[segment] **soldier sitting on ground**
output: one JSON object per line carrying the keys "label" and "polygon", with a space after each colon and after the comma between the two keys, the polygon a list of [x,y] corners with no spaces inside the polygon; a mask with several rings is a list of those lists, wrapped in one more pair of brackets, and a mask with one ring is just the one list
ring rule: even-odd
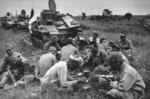
{"label": "soldier sitting on ground", "polygon": [[45,53],[48,51],[51,46],[55,47],[57,50],[58,51],[62,50],[61,49],[60,45],[58,43],[58,37],[56,36],[52,36],[51,40],[46,43],[45,42],[44,48],[45,49],[43,49]]}
{"label": "soldier sitting on ground", "polygon": [[98,31],[93,31],[93,36],[89,38],[88,44],[89,43],[91,42],[94,41],[97,43],[98,46],[99,42],[99,36],[98,38],[99,34],[98,36]]}
{"label": "soldier sitting on ground", "polygon": [[76,47],[80,50],[84,50],[82,49],[87,45],[87,41],[86,41],[85,37],[84,37],[82,32],[78,32],[77,36],[74,38],[73,39],[74,45],[79,47]]}
{"label": "soldier sitting on ground", "polygon": [[101,37],[99,41],[98,48],[98,50],[104,50],[105,52],[106,48],[106,43],[107,45],[106,41],[107,43],[106,38],[107,37]]}
{"label": "soldier sitting on ground", "polygon": [[41,55],[38,64],[39,62],[38,67],[36,73],[36,77],[39,78],[39,77],[43,77],[48,70],[57,62],[56,55],[57,51],[56,48],[51,46],[49,49],[49,52],[45,54]]}
{"label": "soldier sitting on ground", "polygon": [[50,84],[55,88],[69,88],[73,85],[79,82],[79,80],[68,81],[68,79],[67,79],[69,75],[67,75],[73,72],[73,71],[78,69],[80,66],[81,64],[82,66],[82,58],[80,57],[77,56],[79,55],[70,55],[70,57],[68,61],[67,62],[65,61],[60,61],[54,65],[49,69],[41,80],[42,85],[46,84]]}
{"label": "soldier sitting on ground", "polygon": [[110,97],[110,99],[141,99],[141,98],[144,94],[145,84],[143,80],[137,71],[131,66],[125,62],[121,54],[122,53],[116,52],[114,52],[110,54],[108,58],[108,61],[110,65],[110,67],[114,72],[116,75],[116,81],[112,81],[111,80],[110,85],[112,88],[109,92],[108,90],[108,94]]}
{"label": "soldier sitting on ground", "polygon": [[93,71],[94,68],[98,66],[98,62],[97,53],[97,49],[92,47],[86,47],[88,48],[84,51],[82,56],[84,61],[83,66],[83,68],[86,68],[90,70],[91,71]]}
{"label": "soldier sitting on ground", "polygon": [[29,66],[28,59],[27,59],[20,54],[20,53],[13,51],[13,46],[11,44],[7,43],[6,46],[6,53],[0,65],[1,65],[0,68],[0,73],[2,76],[3,74],[2,79],[0,83],[0,89],[3,89],[6,83],[8,83],[8,81],[13,81],[13,83],[16,83],[16,81],[21,79],[27,72],[26,70],[28,70],[26,69],[30,70]]}
{"label": "soldier sitting on ground", "polygon": [[62,46],[61,53],[61,60],[65,61],[69,61],[68,60],[71,54],[72,55],[78,54],[79,56],[79,50],[75,47],[73,45],[73,41],[71,37],[70,36],[67,40],[67,45],[63,47]]}
{"label": "soldier sitting on ground", "polygon": [[131,55],[129,54],[133,53],[133,46],[132,42],[128,39],[127,40],[126,35],[127,34],[124,33],[120,34],[120,38],[119,45],[122,51],[122,53],[123,51],[125,55],[126,54]]}

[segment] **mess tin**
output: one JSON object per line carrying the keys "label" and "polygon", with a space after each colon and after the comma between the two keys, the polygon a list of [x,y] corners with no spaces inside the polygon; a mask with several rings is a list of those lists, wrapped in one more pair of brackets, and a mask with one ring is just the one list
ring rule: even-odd
{"label": "mess tin", "polygon": [[83,73],[84,77],[89,78],[90,74],[90,71],[88,70],[84,70]]}

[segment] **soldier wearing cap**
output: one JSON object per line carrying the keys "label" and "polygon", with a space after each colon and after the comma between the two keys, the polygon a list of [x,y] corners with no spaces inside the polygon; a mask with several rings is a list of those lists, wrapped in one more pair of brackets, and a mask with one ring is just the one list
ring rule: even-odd
{"label": "soldier wearing cap", "polygon": [[13,50],[13,46],[11,44],[7,43],[6,45],[6,49],[5,51],[6,53],[0,65],[1,65],[0,68],[0,74],[4,75],[3,76],[2,79],[0,83],[0,88],[3,88],[5,84],[6,84],[8,80],[12,80],[13,82],[14,83],[22,77],[24,76],[24,71],[25,73],[24,69],[25,65],[28,65],[28,60],[19,53],[14,51]]}
{"label": "soldier wearing cap", "polygon": [[128,50],[133,51],[133,46],[132,42],[128,39],[127,40],[126,35],[127,34],[124,33],[120,34],[120,38],[119,45],[120,46],[122,50]]}
{"label": "soldier wearing cap", "polygon": [[59,51],[61,50],[60,44],[59,46],[58,41],[58,37],[56,36],[52,36],[51,40],[46,43],[45,42],[44,48],[44,52],[47,52],[50,46],[51,47],[52,46],[56,48],[58,52]]}
{"label": "soldier wearing cap", "polygon": [[95,42],[98,44],[99,44],[99,36],[98,38],[99,34],[98,36],[98,31],[93,31],[93,36],[89,38],[89,43],[94,41]]}
{"label": "soldier wearing cap", "polygon": [[101,49],[105,51],[106,49],[106,37],[101,37],[99,41],[98,48],[98,50]]}
{"label": "soldier wearing cap", "polygon": [[122,53],[116,52],[114,52],[109,55],[108,60],[111,70],[115,72],[116,76],[116,81],[112,81],[111,80],[110,85],[112,88],[107,94],[111,97],[110,99],[114,98],[115,99],[141,99],[142,95],[143,97],[145,86],[145,82],[144,84],[143,80],[137,71],[131,66],[125,62],[121,54]]}
{"label": "soldier wearing cap", "polygon": [[57,49],[56,48],[51,46],[49,49],[49,52],[45,54],[41,55],[38,63],[38,69],[37,67],[38,71],[37,69],[36,74],[37,77],[42,76],[44,76],[47,71],[48,70],[57,62],[56,57]]}
{"label": "soldier wearing cap", "polygon": [[73,37],[73,41],[76,48],[76,45],[79,50],[83,50],[83,49],[87,44],[86,38],[84,37],[82,32],[78,32],[77,36],[74,38]]}

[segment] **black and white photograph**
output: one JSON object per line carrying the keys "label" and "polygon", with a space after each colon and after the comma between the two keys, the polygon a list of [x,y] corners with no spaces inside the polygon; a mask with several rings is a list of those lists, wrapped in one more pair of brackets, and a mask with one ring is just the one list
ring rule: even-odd
{"label": "black and white photograph", "polygon": [[0,0],[0,99],[150,99],[150,24],[150,0]]}

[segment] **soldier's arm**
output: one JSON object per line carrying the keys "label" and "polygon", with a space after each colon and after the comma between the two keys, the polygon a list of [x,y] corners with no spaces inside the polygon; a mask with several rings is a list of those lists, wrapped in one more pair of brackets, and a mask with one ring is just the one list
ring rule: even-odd
{"label": "soldier's arm", "polygon": [[49,49],[50,45],[50,41],[49,41],[45,43],[44,46],[43,50],[45,51]]}
{"label": "soldier's arm", "polygon": [[131,41],[129,39],[129,47],[132,51],[133,49],[133,45]]}
{"label": "soldier's arm", "polygon": [[135,82],[135,79],[133,75],[128,73],[124,73],[124,74],[120,81],[118,82],[117,89],[123,91],[129,91]]}
{"label": "soldier's arm", "polygon": [[27,58],[20,54],[20,53],[17,52],[15,53],[19,55],[17,57],[22,61],[20,62],[27,63],[29,60]]}
{"label": "soldier's arm", "polygon": [[38,78],[40,77],[38,77],[39,71],[39,66],[36,66],[35,69],[35,77]]}
{"label": "soldier's arm", "polygon": [[57,62],[57,60],[55,56],[54,56],[52,60],[52,65],[56,64]]}
{"label": "soldier's arm", "polygon": [[7,62],[8,64],[7,60],[7,56],[5,55],[0,64],[0,75],[7,67]]}
{"label": "soldier's arm", "polygon": [[57,43],[58,49],[59,52],[61,49],[60,45]]}
{"label": "soldier's arm", "polygon": [[10,64],[7,68],[9,74],[11,78],[11,79],[15,85],[16,80],[15,80],[14,76],[11,71],[11,67]]}
{"label": "soldier's arm", "polygon": [[76,81],[78,80],[71,81],[67,81],[68,74],[67,69],[66,69],[62,67],[63,68],[59,68],[58,76],[60,83],[62,87],[66,86],[70,86],[78,82]]}

